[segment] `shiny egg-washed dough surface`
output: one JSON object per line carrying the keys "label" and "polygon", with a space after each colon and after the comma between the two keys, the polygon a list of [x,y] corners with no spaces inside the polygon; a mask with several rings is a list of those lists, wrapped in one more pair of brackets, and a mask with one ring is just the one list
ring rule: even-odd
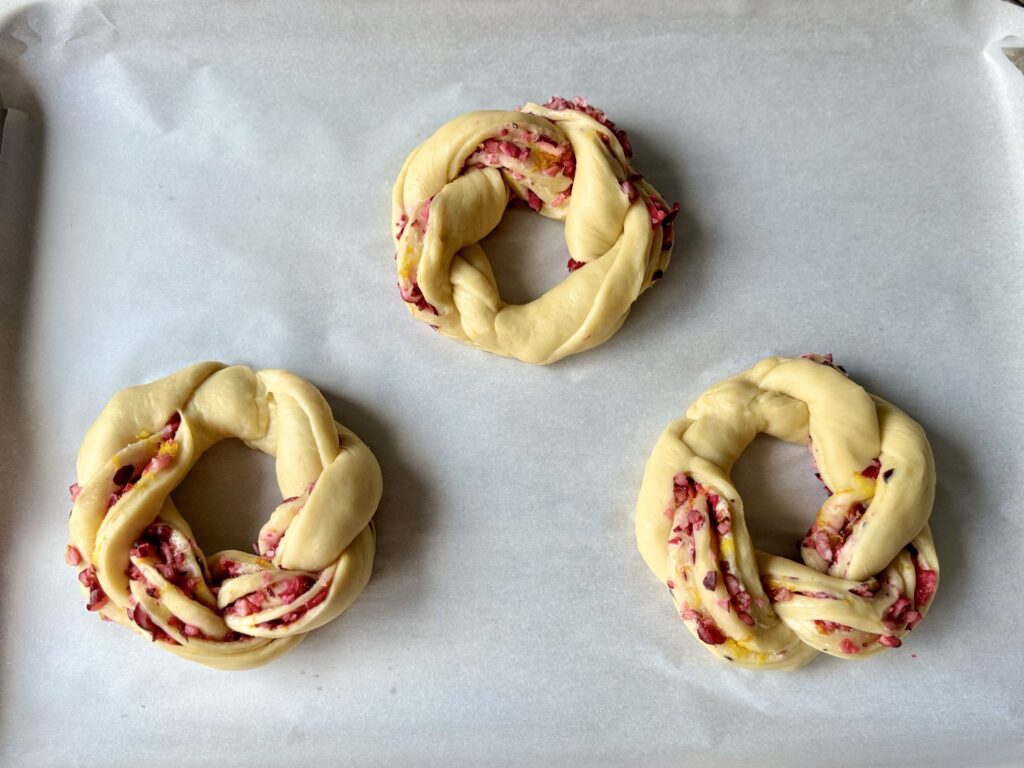
{"label": "shiny egg-washed dough surface", "polygon": [[[857,660],[902,643],[900,639],[925,615],[938,583],[938,564],[928,522],[934,496],[935,475],[931,450],[921,427],[900,410],[865,391],[832,365],[830,357],[766,358],[751,369],[709,388],[680,419],[667,426],[647,463],[636,509],[636,541],[647,566],[669,589],[686,626],[716,655],[738,665],[757,668],[795,668],[821,653]],[[755,550],[744,522],[743,501],[729,478],[732,465],[759,432],[793,443],[809,444],[819,474],[830,493],[801,546],[802,563]]]}
{"label": "shiny egg-washed dough surface", "polygon": [[[382,492],[381,472],[375,457],[356,435],[336,422],[320,391],[303,379],[283,370],[254,370],[212,362],[196,364],[165,378],[115,394],[88,431],[79,450],[68,552],[69,563],[76,565],[93,611],[157,641],[155,645],[185,658],[217,668],[242,669],[262,665],[293,647],[306,633],[334,619],[354,601],[369,579],[375,550],[375,536],[371,522]],[[231,550],[205,557],[170,496],[205,450],[229,437],[276,458],[277,481],[284,499],[260,531],[258,555]]]}
{"label": "shiny egg-washed dough surface", "polygon": [[[408,155],[395,184],[393,194],[393,232],[400,290],[412,315],[447,335],[489,351],[539,365],[600,345],[621,327],[634,300],[665,272],[671,255],[672,223],[679,205],[671,206],[629,166],[629,141],[601,113],[580,100],[554,99],[545,106],[526,104],[521,111],[478,111],[453,119]],[[525,305],[503,303],[489,262],[478,242],[496,227],[512,197],[522,200],[543,216],[564,222],[571,272],[562,283]]]}

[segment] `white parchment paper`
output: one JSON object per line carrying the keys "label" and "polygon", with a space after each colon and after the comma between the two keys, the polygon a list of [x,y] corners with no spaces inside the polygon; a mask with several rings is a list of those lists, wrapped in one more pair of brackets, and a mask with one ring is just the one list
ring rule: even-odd
{"label": "white parchment paper", "polygon": [[[1024,753],[1024,668],[1020,643],[1022,562],[1021,476],[1024,219],[1024,78],[999,52],[1004,37],[1024,37],[1024,10],[1005,2],[476,3],[8,3],[0,14],[0,94],[7,109],[0,160],[3,526],[0,562],[0,763],[22,765],[930,766],[1019,765]],[[323,388],[337,414],[377,452],[385,477],[375,577],[354,607],[278,663],[234,675],[187,664],[90,615],[62,558],[75,453],[85,430],[114,391],[207,358],[295,370]],[[633,546],[632,512],[644,462],[661,429],[709,385],[769,355],[831,351],[870,390],[900,405],[925,426],[936,455],[939,488],[932,520],[943,576],[934,609],[901,649],[859,664],[824,657],[795,674],[753,674],[721,665],[687,633]],[[472,109],[509,107],[554,95],[585,95],[630,132],[637,168],[683,209],[673,264],[663,281],[641,299],[623,330],[604,346],[542,370],[491,356],[437,335],[408,318],[395,286],[389,219],[390,187],[407,152],[449,118]],[[248,544],[275,502],[270,460],[228,443],[211,452],[177,496],[207,551]],[[759,440],[736,469],[757,543],[788,555],[821,498],[802,450]],[[533,297],[561,278],[566,258],[559,225],[514,210],[486,245],[508,298]]]}

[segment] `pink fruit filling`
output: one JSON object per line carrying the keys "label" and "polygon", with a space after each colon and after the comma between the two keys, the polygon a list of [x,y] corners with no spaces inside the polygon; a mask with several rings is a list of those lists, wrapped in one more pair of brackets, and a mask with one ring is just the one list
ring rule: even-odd
{"label": "pink fruit filling", "polygon": [[852,627],[836,622],[821,620],[814,620],[814,623],[819,633],[824,634],[829,634],[838,631],[843,631],[847,632],[852,631]]}
{"label": "pink fruit filling", "polygon": [[557,194],[551,199],[551,207],[557,207],[559,206],[571,197],[572,189],[572,184],[564,191]]}
{"label": "pink fruit filling", "polygon": [[418,310],[429,312],[435,315],[439,314],[436,308],[427,301],[421,292],[417,283],[414,281],[408,286],[404,286],[399,282],[400,293],[402,298],[406,303],[413,304]]}
{"label": "pink fruit filling", "polygon": [[[414,305],[419,311],[429,311],[437,316],[438,312],[424,297],[418,285],[414,269],[411,278],[403,278],[398,283],[401,297],[405,302]],[[398,236],[400,239],[405,232],[407,226],[412,230],[421,243],[430,220],[430,208],[433,198],[431,197],[422,203],[414,219],[410,222],[404,213],[396,224],[399,228]]]}
{"label": "pink fruit filling", "polygon": [[268,530],[260,536],[259,541],[255,546],[257,554],[260,554],[260,549],[263,549],[262,556],[272,560],[276,554],[277,548],[284,536],[285,531]]}
{"label": "pink fruit filling", "polygon": [[590,105],[582,97],[576,97],[571,101],[556,95],[543,105],[546,108],[557,111],[574,110],[587,115],[611,131],[619,142],[626,157],[632,157],[632,149],[625,131],[616,127],[615,123],[608,119],[604,111]]}
{"label": "pink fruit filling", "polygon": [[71,545],[67,545],[65,552],[65,561],[68,565],[75,566],[79,565],[82,559],[80,551],[75,547]]}
{"label": "pink fruit filling", "polygon": [[189,639],[208,639],[199,627],[186,623],[174,615],[170,615],[166,622],[173,628]]}
{"label": "pink fruit filling", "polygon": [[[720,538],[729,534],[731,529],[731,519],[726,508],[722,508],[721,497],[683,473],[678,473],[673,479],[673,502],[677,507],[665,511],[672,516],[673,526],[668,546],[687,546],[690,564],[695,564],[696,557],[695,532],[707,529],[709,551],[717,565],[717,569],[706,571],[700,584],[709,592],[715,593],[718,587],[720,572],[728,595],[728,599],[715,599],[716,604],[726,611],[735,610],[737,617],[749,627],[757,624],[750,612],[753,603],[763,608],[766,603],[763,597],[754,598],[731,571],[730,562],[720,554]],[[711,637],[709,628],[705,627],[705,633]],[[682,576],[688,578],[685,569]]]}
{"label": "pink fruit filling", "polygon": [[152,641],[160,641],[175,645],[179,644],[174,638],[169,635],[158,625],[152,619],[152,618],[139,603],[133,601],[133,605],[127,609],[127,615],[137,626],[149,635]]}
{"label": "pink fruit filling", "polygon": [[909,548],[914,566],[916,579],[914,601],[914,607],[919,610],[925,609],[932,599],[937,589],[938,575],[934,570],[927,569],[918,551],[911,544]]}
{"label": "pink fruit filling", "polygon": [[838,598],[834,595],[830,593],[822,591],[796,591],[792,594],[818,599],[828,599],[833,600]]}
{"label": "pink fruit filling", "polygon": [[[824,523],[818,520],[811,526],[802,542],[802,547],[813,550],[827,563],[832,563],[837,560],[840,552],[852,534],[854,528],[867,511],[867,505],[858,501],[849,507],[840,526],[836,529],[834,523]],[[882,468],[881,460],[877,457],[859,473],[864,477],[873,480],[878,478]],[[886,481],[891,477],[893,470],[889,469],[882,475]],[[812,464],[817,468],[812,449]],[[821,474],[816,471],[815,476],[821,481]],[[831,491],[826,485],[826,491],[831,495]]]}
{"label": "pink fruit filling", "polygon": [[254,572],[256,569],[252,567],[247,568],[243,563],[227,558],[220,560],[213,574],[214,581],[218,584],[224,580],[238,576],[248,572]]}
{"label": "pink fruit filling", "polygon": [[[268,559],[274,559],[281,541],[285,537],[286,530],[267,529],[261,533],[258,540],[253,546],[255,553]],[[307,497],[312,494],[316,481],[312,481],[306,485],[305,493]],[[282,500],[281,505],[294,503],[299,500],[300,496],[294,496]],[[295,511],[295,515],[286,526],[291,524],[302,511],[304,504]]]}
{"label": "pink fruit filling", "polygon": [[[239,616],[249,616],[271,607],[293,603],[314,587],[317,582],[308,576],[297,576],[270,587],[256,591],[236,600],[226,609],[224,613]],[[258,624],[263,628],[275,628],[293,623],[325,600],[328,593],[329,584],[325,584],[323,589],[303,603],[292,607],[278,618]]]}
{"label": "pink fruit filling", "polygon": [[921,614],[913,608],[913,604],[908,597],[901,595],[882,615],[882,625],[891,631],[908,630],[912,629],[921,618]]}
{"label": "pink fruit filling", "polygon": [[[194,598],[196,590],[202,577],[193,570],[187,560],[188,551],[178,547],[172,537],[173,529],[165,523],[158,521],[148,527],[130,549],[130,556],[137,559],[156,560],[151,565],[167,581],[175,586],[189,598]],[[141,571],[133,563],[128,570],[129,579],[145,581]],[[155,587],[147,583],[147,592],[153,597],[157,596]]]}
{"label": "pink fruit filling", "polygon": [[853,655],[859,653],[860,650],[852,640],[848,638],[843,638],[839,643],[839,649],[844,653]]}
{"label": "pink fruit filling", "polygon": [[875,458],[870,465],[862,470],[860,473],[864,478],[875,479],[878,477],[881,467],[881,463],[879,458]]}
{"label": "pink fruit filling", "polygon": [[815,550],[826,563],[832,563],[836,561],[840,552],[847,542],[856,524],[863,516],[867,509],[866,505],[858,502],[851,505],[848,509],[842,524],[837,530],[829,526],[824,526],[816,521],[808,531],[802,543],[803,547]]}
{"label": "pink fruit filling", "polygon": [[702,617],[697,620],[697,633],[700,640],[710,645],[717,645],[724,644],[727,638],[713,620],[705,617]]}
{"label": "pink fruit filling", "polygon": [[847,590],[853,594],[868,599],[872,598],[876,595],[879,588],[877,582],[873,584],[868,582],[866,582]]}
{"label": "pink fruit filling", "polygon": [[[830,352],[820,356],[816,356],[814,353],[806,353],[800,356],[803,359],[809,359],[831,368],[833,368],[839,371],[845,375],[847,375],[847,371],[843,366],[835,364],[833,360],[833,356]],[[816,357],[821,357],[819,361]]]}
{"label": "pink fruit filling", "polygon": [[710,645],[720,645],[726,643],[727,637],[710,617],[705,616],[699,612],[685,606],[680,612],[681,619],[695,622],[698,638],[703,642]]}
{"label": "pink fruit filling", "polygon": [[[158,472],[168,467],[173,461],[176,450],[176,444],[175,437],[181,422],[181,416],[179,412],[175,412],[160,430],[156,453],[145,465],[138,467],[131,464],[126,464],[119,467],[111,480],[116,489],[108,496],[107,503],[108,510],[115,504],[138,483],[142,476]],[[72,496],[76,498],[78,494],[73,489]]]}
{"label": "pink fruit filling", "polygon": [[87,610],[94,612],[103,608],[108,602],[108,598],[100,586],[95,566],[91,565],[86,568],[81,570],[78,575],[79,582],[88,590],[88,595]]}
{"label": "pink fruit filling", "polygon": [[575,157],[570,144],[561,144],[553,138],[532,130],[527,130],[513,122],[499,130],[499,135],[484,140],[466,160],[464,167],[478,169],[494,167],[505,171],[518,181],[527,181],[529,176],[522,171],[541,173],[552,178],[562,175],[571,179],[575,172]]}

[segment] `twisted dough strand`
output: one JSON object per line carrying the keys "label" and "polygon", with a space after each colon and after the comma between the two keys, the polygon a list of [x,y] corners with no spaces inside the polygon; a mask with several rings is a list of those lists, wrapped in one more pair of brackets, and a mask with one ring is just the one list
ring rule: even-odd
{"label": "twisted dough strand", "polygon": [[[89,597],[89,609],[158,641],[158,646],[190,660],[229,670],[261,665],[290,649],[308,632],[334,619],[352,603],[369,579],[376,544],[371,519],[381,496],[382,484],[378,461],[357,436],[335,421],[321,393],[307,381],[285,371],[200,363],[152,383],[124,390],[113,397],[84,437],[78,458],[67,557]],[[284,499],[261,530],[256,555],[229,549],[206,559],[170,496],[205,450],[231,436],[276,458],[277,481]]]}
{"label": "twisted dough strand", "polygon": [[[715,654],[741,666],[791,668],[804,664],[822,651],[843,658],[862,658],[901,644],[901,638],[923,618],[937,589],[939,569],[928,521],[934,497],[934,463],[923,429],[899,409],[866,392],[832,364],[830,356],[798,359],[772,358],[707,390],[688,410],[686,417],[667,426],[648,461],[636,509],[636,532],[639,549],[650,569],[667,585],[688,628]],[[763,432],[789,442],[809,444],[819,475],[830,494],[801,545],[802,563],[755,550],[744,522],[743,502],[729,478],[733,464],[754,437]]]}
{"label": "twisted dough strand", "polygon": [[[529,103],[518,112],[484,111],[466,114],[447,123],[407,157],[393,191],[394,238],[400,291],[412,315],[443,333],[486,350],[536,364],[546,364],[603,343],[621,327],[633,302],[665,272],[671,255],[673,221],[680,206],[671,206],[629,166],[629,141],[601,112],[582,101],[554,98],[544,106]],[[563,282],[527,305],[507,305],[501,300],[491,266],[478,242],[497,226],[511,198],[518,198],[543,216],[564,222],[570,273]]]}

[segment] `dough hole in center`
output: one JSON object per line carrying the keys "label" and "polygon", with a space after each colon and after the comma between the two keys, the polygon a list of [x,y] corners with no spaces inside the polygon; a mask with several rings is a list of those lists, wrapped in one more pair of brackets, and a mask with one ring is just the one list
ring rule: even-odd
{"label": "dough hole in center", "polygon": [[201,457],[172,495],[174,502],[191,527],[197,540],[204,552],[215,552],[225,549],[235,549],[251,552],[261,527],[282,499],[276,481],[274,458],[247,447],[238,439],[227,439],[214,446]]}
{"label": "dough hole in center", "polygon": [[564,280],[568,273],[567,264],[569,257],[564,234],[564,223],[546,218],[519,204],[508,206],[500,223],[480,244],[492,265],[500,296],[508,304],[524,304],[537,298]]}
{"label": "dough hole in center", "polygon": [[827,497],[823,485],[815,478],[809,450],[804,446],[790,444],[766,435],[758,435],[744,452],[733,468],[732,479],[743,500],[746,523],[755,547],[770,553],[799,560],[799,543],[813,522],[818,509]]}

